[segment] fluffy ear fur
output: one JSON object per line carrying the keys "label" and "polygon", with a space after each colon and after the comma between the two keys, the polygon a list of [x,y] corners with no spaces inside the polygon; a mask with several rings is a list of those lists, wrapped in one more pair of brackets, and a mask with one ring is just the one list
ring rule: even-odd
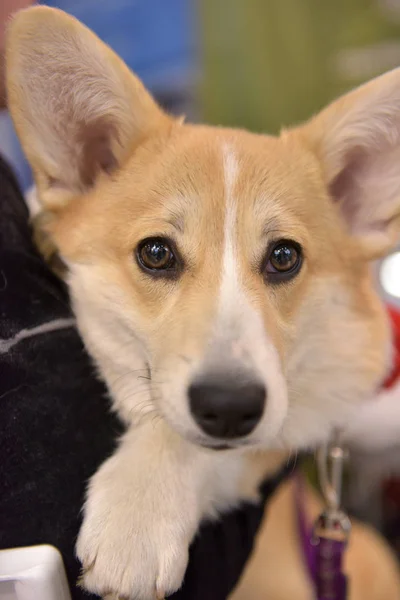
{"label": "fluffy ear fur", "polygon": [[397,243],[400,223],[400,67],[373,80],[344,96],[329,106],[299,130],[309,146],[316,153],[322,164],[328,187],[334,201],[338,204],[352,234],[358,238],[365,256],[370,259],[383,255]]}
{"label": "fluffy ear fur", "polygon": [[120,59],[87,28],[60,10],[43,7],[35,7],[17,13],[7,31],[6,68],[9,108],[24,150],[33,169],[41,200],[48,209],[64,204],[70,197],[83,192],[90,187],[101,172],[109,172],[116,168],[141,141],[153,132],[169,125],[170,120],[159,108],[140,82]]}

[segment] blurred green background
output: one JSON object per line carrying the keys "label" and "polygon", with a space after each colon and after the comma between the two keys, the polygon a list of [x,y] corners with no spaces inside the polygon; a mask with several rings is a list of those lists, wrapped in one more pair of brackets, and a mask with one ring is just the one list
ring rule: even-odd
{"label": "blurred green background", "polygon": [[400,64],[400,0],[199,0],[200,21],[202,25],[202,51],[203,75],[200,92],[201,117],[214,124],[239,126],[259,131],[277,132],[281,126],[295,123],[307,118],[339,94],[364,81]]}

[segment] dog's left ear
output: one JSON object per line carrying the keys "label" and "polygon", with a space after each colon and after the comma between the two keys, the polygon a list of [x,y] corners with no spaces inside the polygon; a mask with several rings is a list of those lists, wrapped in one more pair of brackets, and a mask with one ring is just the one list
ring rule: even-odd
{"label": "dog's left ear", "polygon": [[386,254],[398,241],[400,226],[400,67],[371,81],[339,99],[297,130],[305,142],[321,162],[323,171],[332,199],[338,204],[351,234],[356,237],[365,258],[372,260]]}
{"label": "dog's left ear", "polygon": [[167,134],[173,122],[159,107],[137,77],[132,73],[120,58],[88,29],[74,18],[59,10],[39,5],[17,13],[8,27],[6,50],[6,71],[9,108],[24,151],[33,169],[41,203],[50,211],[64,205],[72,198],[86,192],[95,185],[102,174],[111,172],[121,166],[143,141],[154,135]]}

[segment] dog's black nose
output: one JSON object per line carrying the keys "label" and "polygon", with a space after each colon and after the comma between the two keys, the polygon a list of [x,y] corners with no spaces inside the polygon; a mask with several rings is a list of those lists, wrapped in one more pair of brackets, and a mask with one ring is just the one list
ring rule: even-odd
{"label": "dog's black nose", "polygon": [[203,431],[210,436],[225,439],[242,437],[247,435],[256,427],[262,416],[266,400],[266,389],[260,382],[251,382],[241,385],[234,383],[208,382],[204,380],[200,380],[191,384],[188,392],[191,412],[196,421]]}

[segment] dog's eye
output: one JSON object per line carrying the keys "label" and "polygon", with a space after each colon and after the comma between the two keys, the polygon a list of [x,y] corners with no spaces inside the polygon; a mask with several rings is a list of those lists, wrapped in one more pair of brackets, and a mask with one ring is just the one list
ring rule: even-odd
{"label": "dog's eye", "polygon": [[287,280],[296,275],[300,270],[302,259],[301,247],[296,242],[283,240],[275,244],[269,249],[265,266],[264,271],[269,280],[277,282]]}
{"label": "dog's eye", "polygon": [[154,272],[162,272],[175,270],[177,263],[174,253],[172,250],[168,241],[162,238],[149,238],[142,241],[137,248],[137,259],[139,264],[144,270]]}

